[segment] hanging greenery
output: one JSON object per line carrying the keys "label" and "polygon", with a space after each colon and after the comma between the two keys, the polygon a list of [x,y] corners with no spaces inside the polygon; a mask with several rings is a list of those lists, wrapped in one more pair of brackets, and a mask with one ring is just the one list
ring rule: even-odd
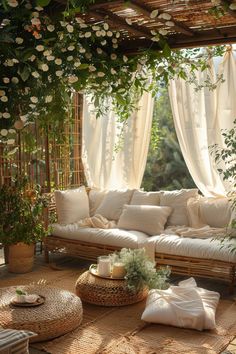
{"label": "hanging greenery", "polygon": [[177,75],[187,80],[194,82],[194,70],[199,69],[204,70],[207,65],[207,60],[210,56],[222,54],[222,46],[202,54],[200,49],[171,51],[167,43],[168,30],[161,30],[154,32],[152,40],[159,43],[160,51],[149,50],[133,56],[127,56],[119,50],[119,44],[120,32],[111,30],[107,23],[91,25],[84,22],[82,18],[74,16],[79,11],[85,10],[87,6],[95,1],[69,0],[69,7],[56,13],[52,7],[49,0],[1,0],[0,9],[0,141],[14,145],[16,132],[36,121],[39,127],[47,130],[49,126],[57,135],[60,130],[67,116],[72,92],[81,91],[91,94],[96,108],[97,116],[101,115],[106,109],[107,97],[112,103],[114,108],[122,122],[127,119],[135,105],[136,99],[146,90],[152,90],[154,95],[158,89],[158,80],[167,81]]}

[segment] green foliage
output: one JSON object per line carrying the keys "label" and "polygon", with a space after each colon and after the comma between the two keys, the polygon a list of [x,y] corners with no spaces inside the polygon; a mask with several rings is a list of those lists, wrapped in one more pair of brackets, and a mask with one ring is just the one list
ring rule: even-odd
{"label": "green foliage", "polygon": [[[231,201],[231,206],[232,212],[236,211],[236,118],[232,129],[222,131],[222,136],[224,141],[225,147],[221,148],[216,144],[210,147],[211,148],[211,152],[215,159],[216,164],[219,166],[218,171],[223,177],[223,179],[229,183],[230,189],[228,196]],[[228,228],[228,232],[227,233],[226,238],[236,237],[236,218],[233,218]],[[233,245],[231,250],[235,252],[236,250],[235,246]]]}
{"label": "green foliage", "polygon": [[20,289],[16,289],[16,291],[15,291],[17,295],[26,295],[26,292],[25,292]]}
{"label": "green foliage", "polygon": [[[207,66],[207,59],[213,55],[222,53],[222,46],[201,54],[201,49],[187,50],[171,50],[167,42],[168,30],[165,35],[154,31],[152,40],[158,43],[160,51],[148,50],[127,58],[119,49],[119,43],[121,35],[119,31],[111,31],[107,22],[96,25],[86,24],[83,19],[75,16],[76,12],[83,11],[96,0],[69,0],[63,10],[58,11],[58,7],[53,1],[45,0],[5,0],[0,3],[0,62],[0,140],[9,144],[14,144],[16,131],[36,121],[39,127],[47,131],[49,126],[57,138],[68,115],[68,107],[71,102],[71,92],[80,91],[91,94],[96,108],[97,115],[101,116],[108,107],[106,102],[112,103],[114,109],[122,122],[127,120],[135,106],[136,99],[146,90],[152,90],[155,95],[159,87],[159,82],[167,82],[176,75],[194,82],[194,70],[204,70]],[[150,78],[154,79],[150,85]]]}
{"label": "green foliage", "polygon": [[127,272],[125,277],[127,284],[128,289],[134,292],[138,292],[140,290],[144,287],[148,287],[150,289],[164,289],[168,287],[167,282],[168,278],[170,274],[170,270],[168,267],[164,268],[156,269],[155,262],[152,262],[146,254],[145,249],[129,249],[123,248],[119,253],[115,253],[112,255],[113,261],[118,261],[123,263]]}
{"label": "green foliage", "polygon": [[169,99],[167,87],[163,85],[159,90],[155,100],[152,128],[151,141],[142,186],[147,191],[163,189],[170,190],[184,188],[193,188],[195,185],[189,173],[181,152],[176,135]]}
{"label": "green foliage", "polygon": [[15,182],[10,185],[5,185],[0,188],[0,242],[5,245],[15,244],[19,242],[23,242],[29,244],[42,240],[47,234],[42,217],[43,210],[47,205],[46,199],[41,195],[39,186],[38,185],[32,190],[27,190],[27,184],[26,179],[13,181]]}

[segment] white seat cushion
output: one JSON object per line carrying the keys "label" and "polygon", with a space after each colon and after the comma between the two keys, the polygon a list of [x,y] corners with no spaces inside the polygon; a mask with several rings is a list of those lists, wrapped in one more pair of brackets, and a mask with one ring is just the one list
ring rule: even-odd
{"label": "white seat cushion", "polygon": [[[216,260],[236,262],[236,254],[230,252],[228,247],[220,242],[220,240],[213,240],[212,238],[204,239],[190,238],[180,237],[176,235],[165,235],[163,234],[159,236],[152,236],[151,240],[155,241],[155,249],[157,253],[161,253],[173,255],[199,258],[208,259],[212,259]],[[236,248],[236,240],[231,241],[234,242]]]}
{"label": "white seat cushion", "polygon": [[98,244],[114,246],[115,247],[138,248],[139,244],[145,242],[149,236],[141,232],[137,231],[129,231],[118,229],[108,229],[86,228],[81,228],[78,224],[74,223],[74,224],[63,225],[57,224],[52,224],[52,235],[53,235],[69,239],[78,240],[85,242],[89,242]]}

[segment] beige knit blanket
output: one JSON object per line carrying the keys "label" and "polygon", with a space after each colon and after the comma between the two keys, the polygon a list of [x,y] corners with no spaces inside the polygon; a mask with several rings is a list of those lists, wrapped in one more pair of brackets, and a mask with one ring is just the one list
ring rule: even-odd
{"label": "beige knit blanket", "polygon": [[108,229],[112,228],[116,228],[117,225],[116,225],[115,221],[110,221],[101,215],[99,214],[94,215],[94,216],[86,218],[83,219],[78,222],[79,226],[83,227],[94,228]]}

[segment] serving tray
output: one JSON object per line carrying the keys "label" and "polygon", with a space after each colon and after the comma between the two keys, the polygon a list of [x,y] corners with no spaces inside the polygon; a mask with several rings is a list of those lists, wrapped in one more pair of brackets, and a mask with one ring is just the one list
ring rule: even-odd
{"label": "serving tray", "polygon": [[91,264],[89,268],[89,272],[93,275],[100,278],[114,280],[124,280],[124,277],[120,278],[114,277],[111,276],[113,275],[107,276],[102,276],[98,274],[97,268],[97,264]]}
{"label": "serving tray", "polygon": [[15,307],[33,307],[41,305],[45,302],[45,297],[41,295],[37,295],[40,297],[33,303],[22,302],[18,302],[13,299],[11,300],[10,304]]}

